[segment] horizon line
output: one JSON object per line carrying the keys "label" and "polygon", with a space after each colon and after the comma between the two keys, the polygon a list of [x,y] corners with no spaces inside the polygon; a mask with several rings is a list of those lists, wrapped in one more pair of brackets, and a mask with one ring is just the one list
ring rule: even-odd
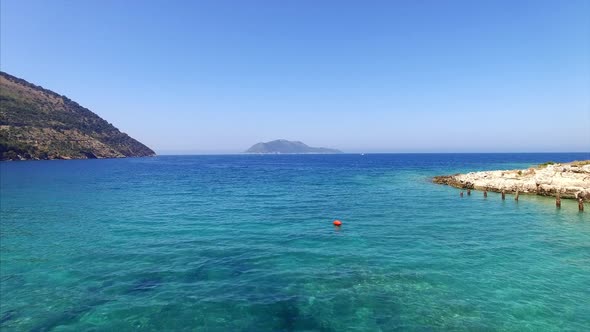
{"label": "horizon line", "polygon": [[373,154],[371,155],[386,154],[589,154],[590,158],[590,151],[521,151],[515,152],[490,151],[486,152],[353,152],[331,153],[258,153],[236,152],[214,152],[176,153],[156,153],[156,156],[190,156],[213,155],[355,155],[362,154],[366,155]]}

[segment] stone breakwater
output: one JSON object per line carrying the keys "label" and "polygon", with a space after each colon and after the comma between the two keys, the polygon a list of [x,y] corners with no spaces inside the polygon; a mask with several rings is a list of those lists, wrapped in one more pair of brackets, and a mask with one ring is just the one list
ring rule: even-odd
{"label": "stone breakwater", "polygon": [[432,179],[434,183],[450,185],[457,188],[482,190],[511,193],[515,192],[533,194],[545,196],[555,196],[559,194],[561,198],[582,198],[586,201],[590,200],[590,161],[559,164],[551,164],[519,170],[506,170],[473,172],[465,174],[459,174],[444,176],[437,176]]}

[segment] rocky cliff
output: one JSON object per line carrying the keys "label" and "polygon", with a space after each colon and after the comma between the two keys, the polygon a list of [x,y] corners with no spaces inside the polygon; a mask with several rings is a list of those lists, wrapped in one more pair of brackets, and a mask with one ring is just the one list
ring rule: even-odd
{"label": "rocky cliff", "polygon": [[151,149],[126,134],[121,132],[111,124],[92,112],[66,97],[0,71],[0,160],[53,159],[76,159],[151,156],[155,154]]}
{"label": "rocky cliff", "polygon": [[534,194],[546,196],[554,196],[558,194],[563,198],[583,198],[590,201],[590,160],[562,164],[556,163],[545,164],[535,167],[519,170],[509,170],[487,171],[434,177],[433,182],[441,184],[445,184],[459,188],[485,190],[499,192],[504,191],[508,193],[515,192]]}

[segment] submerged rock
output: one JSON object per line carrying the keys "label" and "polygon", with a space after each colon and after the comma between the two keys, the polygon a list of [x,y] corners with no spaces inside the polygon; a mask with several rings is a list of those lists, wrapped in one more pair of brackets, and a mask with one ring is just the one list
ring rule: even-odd
{"label": "submerged rock", "polygon": [[590,201],[590,160],[586,161],[560,164],[558,163],[544,164],[537,167],[519,170],[509,170],[487,171],[433,177],[433,183],[444,184],[463,189],[474,189],[500,192],[504,191],[513,193],[517,191],[521,193],[535,194],[545,196],[556,196],[560,194],[561,198],[582,198]]}

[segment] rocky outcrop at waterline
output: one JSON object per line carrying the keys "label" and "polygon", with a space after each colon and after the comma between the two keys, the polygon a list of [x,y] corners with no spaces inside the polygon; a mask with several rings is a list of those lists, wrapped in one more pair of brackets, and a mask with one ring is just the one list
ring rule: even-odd
{"label": "rocky outcrop at waterline", "polygon": [[444,184],[463,189],[472,189],[510,193],[533,194],[545,196],[559,196],[563,198],[582,198],[586,201],[590,200],[590,160],[567,163],[548,163],[526,169],[514,170],[485,171],[434,177],[433,183]]}

